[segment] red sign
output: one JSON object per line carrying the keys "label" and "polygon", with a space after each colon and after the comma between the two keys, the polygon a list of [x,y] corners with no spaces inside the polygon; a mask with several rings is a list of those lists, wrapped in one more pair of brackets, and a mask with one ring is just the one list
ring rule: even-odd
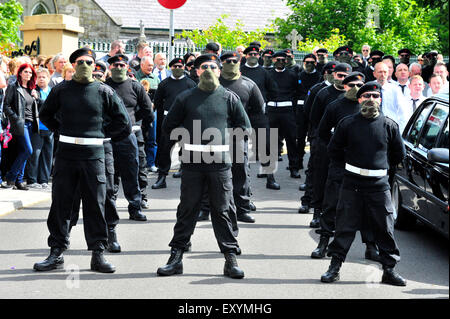
{"label": "red sign", "polygon": [[158,0],[159,3],[164,7],[168,9],[175,9],[179,8],[185,4],[186,2],[186,0]]}

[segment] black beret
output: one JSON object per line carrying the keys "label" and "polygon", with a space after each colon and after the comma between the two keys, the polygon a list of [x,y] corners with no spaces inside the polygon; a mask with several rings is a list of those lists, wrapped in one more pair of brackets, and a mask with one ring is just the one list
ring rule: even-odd
{"label": "black beret", "polygon": [[398,51],[398,53],[399,55],[403,53],[408,53],[406,54],[412,55],[412,53],[408,48],[404,48]]}
{"label": "black beret", "polygon": [[106,64],[103,61],[99,60],[94,63],[96,64],[95,67],[94,72],[100,72],[105,73],[107,68]]}
{"label": "black beret", "polygon": [[373,91],[381,93],[381,85],[376,81],[371,81],[366,83],[358,90],[356,98],[360,98],[363,93],[367,92],[371,92]]}
{"label": "black beret", "polygon": [[278,51],[272,55],[272,58],[283,57],[283,58],[287,58],[287,55],[285,51]]}
{"label": "black beret", "polygon": [[220,60],[223,61],[224,61],[229,58],[238,58],[236,59],[240,60],[240,56],[238,52],[232,51],[228,51],[226,52],[225,52],[221,55]]}
{"label": "black beret", "polygon": [[196,60],[192,61],[191,61],[187,63],[186,64],[187,67],[190,67],[194,65],[194,61]]}
{"label": "black beret", "polygon": [[113,64],[114,63],[119,62],[123,63],[128,64],[128,60],[129,60],[127,56],[126,55],[118,54],[114,56],[109,58],[107,61],[109,64]]}
{"label": "black beret", "polygon": [[342,84],[346,84],[350,82],[356,81],[360,81],[364,82],[365,81],[365,77],[363,73],[359,72],[353,72],[344,78]]}
{"label": "black beret", "polygon": [[218,52],[220,48],[218,44],[213,42],[210,43],[209,42],[206,46],[206,49],[209,50],[213,51]]}
{"label": "black beret", "polygon": [[328,53],[328,50],[325,48],[321,48],[317,50],[316,53]]}
{"label": "black beret", "polygon": [[218,65],[220,64],[219,59],[216,54],[206,53],[208,54],[199,55],[201,56],[197,57],[194,63],[194,66],[196,69],[200,67],[200,65],[204,63],[205,62],[210,62],[208,61],[214,62]]}
{"label": "black beret", "polygon": [[252,45],[248,47],[242,52],[245,54],[249,54],[247,53],[254,52],[259,53],[260,49],[261,48],[255,45]]}
{"label": "black beret", "polygon": [[262,54],[263,55],[267,54],[272,55],[274,54],[274,51],[271,49],[267,49],[263,51]]}
{"label": "black beret", "polygon": [[375,50],[370,52],[370,57],[372,57],[376,55],[376,56],[380,56],[382,57],[384,56],[384,52],[383,52],[379,50]]}
{"label": "black beret", "polygon": [[185,64],[187,60],[192,56],[195,58],[195,55],[193,53],[189,52],[187,53],[183,56],[183,57]]}
{"label": "black beret", "polygon": [[334,72],[334,70],[335,66],[336,68],[337,62],[333,61],[329,61],[331,62],[326,63],[322,69],[322,73],[323,75],[325,71],[330,71]]}
{"label": "black beret", "polygon": [[184,59],[182,58],[177,57],[179,58],[175,58],[170,61],[169,66],[170,67],[175,64],[178,63],[184,65],[185,63],[184,64]]}
{"label": "black beret", "polygon": [[252,42],[248,45],[253,46],[257,46],[259,49],[261,47],[261,43],[258,41],[254,41]]}
{"label": "black beret", "polygon": [[336,56],[339,52],[344,51],[348,52],[348,53],[353,55],[353,50],[348,46],[340,46],[342,47],[338,47],[333,53],[333,56]]}
{"label": "black beret", "polygon": [[291,49],[284,49],[283,51],[287,54],[293,54],[293,50]]}
{"label": "black beret", "polygon": [[70,63],[75,63],[75,62],[78,57],[85,56],[89,56],[93,58],[95,62],[96,58],[96,56],[94,51],[92,49],[83,47],[74,51],[70,56],[69,59]]}
{"label": "black beret", "polygon": [[391,60],[391,61],[395,67],[396,62],[395,64],[395,58],[393,56],[389,55],[384,55],[386,56],[383,56],[382,60],[387,60],[387,59]]}
{"label": "black beret", "polygon": [[303,59],[303,61],[306,61],[304,60],[308,58],[312,58],[316,61],[317,61],[317,57],[313,54],[312,53],[305,55]]}
{"label": "black beret", "polygon": [[349,64],[345,63],[337,63],[337,64],[334,69],[334,72],[341,72],[350,73],[352,72],[352,68]]}

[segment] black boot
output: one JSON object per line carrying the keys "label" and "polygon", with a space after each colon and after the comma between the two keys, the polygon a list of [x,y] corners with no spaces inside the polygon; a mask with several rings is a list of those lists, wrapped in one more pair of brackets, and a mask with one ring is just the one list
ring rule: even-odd
{"label": "black boot", "polygon": [[185,247],[184,250],[184,252],[190,252],[192,249],[192,244],[190,240]]}
{"label": "black boot", "polygon": [[311,256],[311,258],[318,259],[324,258],[326,253],[329,242],[329,237],[321,235],[320,238],[318,246],[312,253]]}
{"label": "black boot", "polygon": [[40,262],[34,264],[34,270],[39,271],[48,271],[50,270],[62,268],[64,264],[64,260],[63,255],[64,249],[62,248],[56,247],[52,247],[50,253],[50,254],[44,261]]}
{"label": "black boot", "polygon": [[303,204],[299,207],[298,212],[300,214],[305,214],[309,213],[309,209],[310,209],[309,205],[305,204]]}
{"label": "black boot", "polygon": [[108,242],[107,240],[108,245],[107,250],[112,253],[119,253],[121,252],[121,248],[117,240],[117,235],[115,230],[115,226],[108,226]]}
{"label": "black boot", "polygon": [[406,286],[406,280],[395,271],[394,268],[388,267],[383,267],[382,283],[383,283],[396,286]]}
{"label": "black boot", "polygon": [[255,218],[251,216],[247,213],[241,213],[237,215],[237,220],[241,222],[250,223],[255,223]]}
{"label": "black boot", "polygon": [[254,203],[252,202],[250,202],[249,206],[250,204],[250,210],[252,211],[256,211],[256,207]]}
{"label": "black boot", "polygon": [[16,181],[15,184],[14,189],[23,190],[29,190],[29,189],[26,184],[25,182],[21,182],[21,183]]}
{"label": "black boot", "polygon": [[104,255],[102,250],[93,250],[92,252],[91,265],[91,270],[96,271],[103,273],[114,273],[116,269],[115,270],[115,266],[105,260]]}
{"label": "black boot", "polygon": [[173,174],[173,178],[181,178],[182,171],[180,170],[178,171]]}
{"label": "black boot", "polygon": [[140,211],[132,211],[134,212],[129,212],[129,217],[131,220],[142,221],[147,221],[147,217]]}
{"label": "black boot", "polygon": [[209,216],[210,212],[209,211],[201,210],[200,209],[199,214],[197,218],[197,221],[205,221],[209,220]]}
{"label": "black boot", "polygon": [[144,209],[149,209],[148,201],[147,196],[146,194],[142,194],[141,197],[141,208]]}
{"label": "black boot", "polygon": [[342,263],[342,261],[336,257],[332,257],[331,262],[329,268],[327,272],[321,276],[321,282],[328,283],[334,282],[339,280],[340,278],[339,271],[341,267]]}
{"label": "black boot", "polygon": [[166,265],[158,268],[157,270],[157,274],[161,276],[170,276],[176,274],[182,274],[183,272],[183,266],[182,259],[184,251],[183,249],[176,248],[172,248],[171,251],[171,255]]}
{"label": "black boot", "polygon": [[371,242],[367,242],[366,245],[365,258],[374,261],[379,262],[380,260],[380,258],[378,250],[375,244]]}
{"label": "black boot", "polygon": [[234,253],[225,253],[224,256],[225,256],[224,275],[235,279],[240,279],[244,277],[244,272],[239,268],[237,263],[236,256]]}
{"label": "black boot", "polygon": [[299,187],[299,191],[305,191],[307,186],[304,182],[303,184],[300,184]]}
{"label": "black boot", "polygon": [[276,190],[280,190],[280,185],[277,183],[276,182],[273,174],[267,174],[267,179],[266,188]]}
{"label": "black boot", "polygon": [[293,178],[301,178],[301,176],[298,169],[290,169],[290,177]]}
{"label": "black boot", "polygon": [[321,210],[315,208],[314,210],[313,217],[312,221],[310,223],[310,227],[313,228],[319,228],[320,226],[320,220]]}
{"label": "black boot", "polygon": [[150,187],[153,189],[158,189],[167,188],[166,180],[166,176],[164,175],[159,175],[157,181]]}

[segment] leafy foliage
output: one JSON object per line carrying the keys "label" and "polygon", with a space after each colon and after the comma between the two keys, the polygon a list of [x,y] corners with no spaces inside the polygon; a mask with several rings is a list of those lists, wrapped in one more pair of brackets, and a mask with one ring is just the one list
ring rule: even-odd
{"label": "leafy foliage", "polygon": [[14,50],[16,44],[20,42],[19,31],[19,27],[22,23],[20,17],[23,12],[23,8],[21,4],[14,0],[10,0],[4,3],[0,3],[0,53],[7,55],[10,51]]}

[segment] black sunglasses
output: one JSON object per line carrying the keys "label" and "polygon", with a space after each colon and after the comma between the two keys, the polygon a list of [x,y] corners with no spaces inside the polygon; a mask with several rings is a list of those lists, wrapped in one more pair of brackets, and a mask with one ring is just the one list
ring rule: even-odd
{"label": "black sunglasses", "polygon": [[233,64],[237,64],[238,62],[238,60],[236,59],[228,58],[230,59],[226,59],[224,62],[228,64],[233,63]]}
{"label": "black sunglasses", "polygon": [[118,62],[116,62],[111,65],[115,68],[120,68],[118,67],[125,68],[128,66],[126,64]]}
{"label": "black sunglasses", "polygon": [[247,54],[250,56],[257,56],[260,54],[255,52],[251,52]]}
{"label": "black sunglasses", "polygon": [[183,65],[176,64],[171,66],[173,67],[171,68],[179,68],[179,69],[183,68]]}
{"label": "black sunglasses", "polygon": [[336,77],[339,78],[344,78],[348,75],[346,74],[336,74]]}
{"label": "black sunglasses", "polygon": [[360,88],[364,85],[361,83],[348,83],[347,86],[349,86],[351,88],[355,87],[355,86],[359,88]]}
{"label": "black sunglasses", "polygon": [[77,65],[81,66],[84,62],[85,63],[89,66],[93,64],[93,61],[91,60],[78,60],[77,63]]}
{"label": "black sunglasses", "polygon": [[201,65],[201,69],[206,70],[209,68],[213,70],[218,68],[218,66],[213,64],[209,65],[208,64],[204,65]]}
{"label": "black sunglasses", "polygon": [[104,75],[101,74],[93,74],[93,77],[97,79],[103,78],[101,77]]}
{"label": "black sunglasses", "polygon": [[380,98],[381,95],[378,93],[365,93],[361,95],[361,97],[369,99],[371,97],[375,99]]}
{"label": "black sunglasses", "polygon": [[306,61],[303,63],[308,64],[315,64],[315,62],[313,61]]}
{"label": "black sunglasses", "polygon": [[411,55],[407,54],[400,54],[400,57],[408,57]]}
{"label": "black sunglasses", "polygon": [[286,62],[286,59],[284,58],[276,58],[276,61],[281,62]]}

